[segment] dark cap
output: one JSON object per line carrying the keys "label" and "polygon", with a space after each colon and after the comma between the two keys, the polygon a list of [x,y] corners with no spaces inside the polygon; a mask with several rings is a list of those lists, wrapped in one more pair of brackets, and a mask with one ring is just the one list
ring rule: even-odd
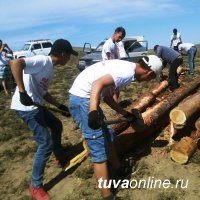
{"label": "dark cap", "polygon": [[78,56],[78,52],[74,51],[69,41],[68,41],[64,39],[59,39],[55,41],[52,46],[51,50],[49,54],[52,54],[57,55],[64,52],[65,53],[70,54],[74,54],[72,55]]}

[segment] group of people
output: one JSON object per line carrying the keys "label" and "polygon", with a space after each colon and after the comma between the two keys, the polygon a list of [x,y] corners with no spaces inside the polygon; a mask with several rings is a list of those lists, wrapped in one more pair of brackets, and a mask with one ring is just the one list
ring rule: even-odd
{"label": "group of people", "polygon": [[[65,65],[69,60],[71,55],[77,56],[78,54],[72,47],[69,41],[63,39],[59,39],[55,41],[48,56],[38,55],[28,58],[23,58],[12,60],[10,62],[12,73],[17,85],[15,92],[12,98],[11,108],[16,112],[16,114],[26,122],[33,134],[34,138],[38,146],[35,155],[30,185],[29,190],[31,195],[38,200],[50,200],[48,193],[43,189],[43,177],[46,163],[53,151],[56,162],[59,166],[63,167],[66,165],[68,157],[63,150],[61,144],[62,128],[62,122],[43,106],[43,99],[55,106],[62,111],[65,116],[72,117],[79,126],[82,132],[82,135],[86,142],[90,153],[94,168],[94,174],[97,181],[101,178],[104,180],[109,180],[108,165],[112,167],[113,171],[117,176],[122,177],[127,176],[127,171],[116,152],[114,143],[115,139],[115,132],[111,127],[105,124],[104,120],[105,116],[100,106],[100,99],[102,99],[115,111],[125,117],[132,118],[134,121],[135,116],[121,107],[116,98],[116,94],[121,89],[129,84],[134,80],[139,82],[151,80],[158,77],[162,69],[162,62],[158,57],[171,64],[169,75],[171,84],[176,88],[178,87],[175,73],[176,67],[182,63],[182,59],[179,53],[170,48],[159,46],[154,48],[158,56],[144,56],[136,63],[127,61],[124,56],[120,56],[119,51],[113,51],[120,48],[116,47],[116,43],[120,44],[126,33],[124,27],[118,27],[111,38],[105,44],[102,51],[103,61],[96,63],[82,71],[76,78],[69,91],[69,107],[59,102],[48,93],[48,89],[53,80],[54,68],[58,65]],[[104,200],[113,200],[116,198],[110,188],[100,188],[102,196]]]}
{"label": "group of people", "polygon": [[170,48],[174,49],[174,50],[179,52],[180,53],[184,55],[188,55],[189,70],[189,74],[193,76],[194,74],[195,67],[194,60],[197,52],[197,48],[194,44],[190,43],[182,43],[182,40],[181,35],[175,27],[173,30],[173,34],[171,35],[171,39]]}
{"label": "group of people", "polygon": [[12,90],[13,86],[12,78],[12,74],[9,65],[9,61],[12,57],[13,52],[7,44],[2,42],[2,40],[0,40],[0,80],[4,91],[7,96]]}

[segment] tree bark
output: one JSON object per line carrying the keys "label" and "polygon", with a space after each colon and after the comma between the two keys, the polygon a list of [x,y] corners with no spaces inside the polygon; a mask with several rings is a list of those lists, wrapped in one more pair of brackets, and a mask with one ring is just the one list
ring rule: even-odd
{"label": "tree bark", "polygon": [[200,89],[198,92],[193,95],[192,95],[185,99],[175,108],[170,112],[170,118],[171,120],[174,124],[179,126],[179,128],[183,126],[190,117],[195,113],[199,111],[200,111]]}
{"label": "tree bark", "polygon": [[[141,112],[145,111],[147,107],[151,105],[156,99],[157,96],[166,89],[169,85],[168,81],[166,80],[165,80],[158,84],[156,84],[156,85],[151,91],[146,93],[143,95],[132,104],[127,110],[127,111],[131,112],[132,109],[136,109]],[[114,124],[112,127],[115,131],[118,134],[122,132],[127,129],[130,125],[130,123],[126,122],[120,122],[122,123]],[[178,76],[179,74],[180,76],[183,71],[183,69],[182,67],[178,67],[177,72]],[[121,115],[117,116],[120,117],[121,117]]]}
{"label": "tree bark", "polygon": [[188,137],[183,137],[174,147],[170,152],[170,155],[172,159],[176,162],[181,163],[179,164],[184,164],[188,162],[189,159],[193,154],[196,150],[197,149],[197,145],[195,141],[192,138]]}
{"label": "tree bark", "polygon": [[[136,109],[141,112],[142,112],[150,105],[156,100],[156,96],[167,88],[169,84],[168,85],[168,81],[165,80],[158,84],[149,92],[143,95],[130,106],[127,110],[127,111],[131,112],[132,109]],[[118,135],[119,132],[120,133],[125,130],[130,126],[130,123],[126,122],[120,122],[122,123],[114,124],[112,127]],[[118,117],[120,117],[119,115]]]}
{"label": "tree bark", "polygon": [[119,154],[122,154],[127,152],[132,148],[139,145],[145,137],[149,136],[159,128],[161,128],[164,122],[164,118],[168,115],[170,110],[176,106],[179,102],[187,96],[193,91],[200,85],[200,79],[196,80],[195,80],[189,84],[181,87],[174,91],[174,93],[170,93],[167,97],[152,107],[147,110],[143,113],[142,114],[143,121],[139,123],[135,123],[133,122],[130,127],[118,135],[117,134],[116,143],[117,150]]}

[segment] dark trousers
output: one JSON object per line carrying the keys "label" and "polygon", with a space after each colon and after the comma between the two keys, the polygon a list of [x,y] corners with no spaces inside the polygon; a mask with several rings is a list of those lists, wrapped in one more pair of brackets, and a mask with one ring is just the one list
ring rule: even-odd
{"label": "dark trousers", "polygon": [[177,89],[179,87],[178,80],[177,68],[183,63],[183,59],[180,57],[181,58],[177,58],[170,64],[169,73],[168,79],[169,85],[170,86],[172,90]]}

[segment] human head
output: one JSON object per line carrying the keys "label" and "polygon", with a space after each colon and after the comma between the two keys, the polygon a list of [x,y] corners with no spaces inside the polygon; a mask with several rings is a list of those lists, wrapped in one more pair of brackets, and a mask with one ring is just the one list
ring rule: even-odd
{"label": "human head", "polygon": [[72,54],[76,56],[79,54],[75,51],[73,49],[69,41],[68,41],[64,39],[59,39],[55,41],[52,46],[51,50],[49,54],[58,55],[62,53]]}
{"label": "human head", "polygon": [[160,75],[162,68],[162,63],[160,59],[156,56],[154,55],[151,55],[143,57],[138,61],[139,66],[137,70],[136,77],[136,78],[139,82],[142,81],[148,81],[154,78],[158,78]]}
{"label": "human head", "polygon": [[73,49],[70,43],[70,42],[64,39],[59,39],[57,40],[53,43],[50,53],[48,54],[54,57],[54,58],[57,57],[56,62],[54,63],[58,64],[65,65],[66,63],[70,58],[71,54],[76,56],[79,54],[74,50]]}
{"label": "human head", "polygon": [[117,27],[115,30],[114,34],[112,38],[113,38],[114,42],[119,42],[120,41],[125,37],[126,33],[125,29],[122,27]]}
{"label": "human head", "polygon": [[175,28],[174,27],[173,32],[176,36],[177,32],[177,29]]}
{"label": "human head", "polygon": [[154,48],[154,52],[157,52],[157,49],[159,45],[155,45]]}
{"label": "human head", "polygon": [[2,40],[0,40],[0,48],[2,45]]}

